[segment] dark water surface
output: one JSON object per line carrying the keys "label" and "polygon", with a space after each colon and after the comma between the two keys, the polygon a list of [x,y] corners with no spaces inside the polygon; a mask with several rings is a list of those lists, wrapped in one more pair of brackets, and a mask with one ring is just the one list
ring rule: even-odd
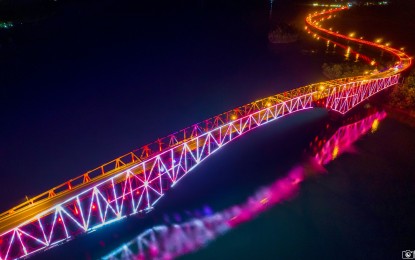
{"label": "dark water surface", "polygon": [[414,232],[415,228],[413,202],[415,176],[413,156],[415,149],[414,130],[387,118],[381,123],[378,131],[373,134],[368,134],[355,144],[354,152],[342,155],[327,166],[328,174],[304,182],[297,197],[290,201],[273,208],[256,219],[233,230],[213,242],[206,248],[198,252],[182,257],[182,259],[330,259],[400,259],[402,250],[414,247],[415,241]]}
{"label": "dark water surface", "polygon": [[[71,1],[54,10],[54,14],[44,20],[19,26],[13,31],[2,34],[0,53],[1,98],[0,117],[3,123],[0,129],[0,207],[5,210],[23,200],[25,195],[33,196],[135,148],[186,126],[253,100],[324,79],[320,69],[324,58],[302,52],[316,47],[305,40],[286,46],[269,46],[267,39],[270,22],[268,1],[164,1],[144,4],[133,1]],[[390,256],[400,259],[401,250],[415,249],[414,207],[411,203],[414,195],[415,131],[387,118],[379,127],[379,131],[364,138],[356,144],[357,153],[344,155],[327,167],[330,174],[303,183],[299,194],[294,200],[277,207],[219,239],[200,252],[184,257],[198,259],[286,259],[309,258],[386,259]],[[281,176],[300,160],[310,141],[330,119],[325,111],[315,110],[292,115],[246,135],[214,155],[188,176],[158,203],[154,211],[144,218],[132,217],[37,255],[32,259],[82,259],[99,257],[151,226],[163,223],[163,216],[209,206],[216,211],[245,200],[252,192]],[[274,3],[273,22],[280,21],[296,22],[303,15],[305,6],[282,1]]]}

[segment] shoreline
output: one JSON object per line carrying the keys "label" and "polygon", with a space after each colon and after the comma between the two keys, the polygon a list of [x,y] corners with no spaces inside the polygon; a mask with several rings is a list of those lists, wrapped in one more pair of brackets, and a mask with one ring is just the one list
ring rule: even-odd
{"label": "shoreline", "polygon": [[415,128],[415,111],[408,111],[401,109],[395,107],[388,104],[389,105],[385,105],[385,109],[389,117],[394,119],[399,122],[409,126],[412,128]]}

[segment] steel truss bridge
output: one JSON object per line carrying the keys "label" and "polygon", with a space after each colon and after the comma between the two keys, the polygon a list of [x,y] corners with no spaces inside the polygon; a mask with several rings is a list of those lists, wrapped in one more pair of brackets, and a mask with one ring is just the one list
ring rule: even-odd
{"label": "steel truss bridge", "polygon": [[411,58],[403,52],[396,49],[371,42],[342,35],[323,28],[321,24],[333,14],[347,9],[347,6],[314,13],[306,17],[307,31],[322,37],[330,37],[346,40],[380,49],[396,57],[397,63],[387,71],[367,76],[339,79],[313,84],[288,91],[253,102],[218,115],[169,135],[100,166],[32,198],[0,215],[0,260],[23,258],[35,253],[72,239],[78,235],[89,232],[130,215],[146,213],[183,177],[220,148],[249,131],[292,113],[317,107],[322,107],[344,114],[373,95],[399,82],[400,74],[411,65]]}

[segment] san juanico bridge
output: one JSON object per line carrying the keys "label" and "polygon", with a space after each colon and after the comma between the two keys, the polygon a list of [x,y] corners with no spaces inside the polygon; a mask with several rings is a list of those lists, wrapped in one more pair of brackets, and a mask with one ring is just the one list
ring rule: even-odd
{"label": "san juanico bridge", "polygon": [[[314,37],[334,41],[340,39],[376,48],[390,54],[396,58],[396,63],[384,71],[356,77],[339,79],[316,83],[301,87],[258,100],[215,116],[173,133],[78,176],[0,214],[0,260],[24,258],[87,233],[134,214],[144,214],[152,210],[157,202],[188,173],[222,147],[235,139],[252,130],[290,114],[313,108],[325,108],[336,113],[345,114],[367,99],[381,91],[399,83],[401,73],[411,66],[412,58],[402,51],[385,45],[337,33],[325,28],[323,21],[334,18],[334,14],[347,11],[349,7],[343,7],[328,9],[310,14],[305,17],[306,26],[305,30]],[[320,163],[328,163],[322,159]]]}

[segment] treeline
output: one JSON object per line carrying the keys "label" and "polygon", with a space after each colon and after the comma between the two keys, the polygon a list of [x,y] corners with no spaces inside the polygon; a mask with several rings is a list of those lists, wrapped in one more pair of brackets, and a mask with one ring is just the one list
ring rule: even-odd
{"label": "treeline", "polygon": [[347,62],[345,63],[330,63],[332,64],[324,63],[322,66],[322,71],[325,76],[330,79],[334,79],[348,77],[353,77],[363,75],[368,72],[373,71],[373,66],[361,63],[351,63]]}
{"label": "treeline", "polygon": [[268,38],[271,43],[288,43],[297,41],[298,37],[298,30],[292,26],[284,23],[283,23],[276,25],[275,29],[268,33]]}
{"label": "treeline", "polygon": [[399,84],[393,88],[392,92],[390,96],[390,104],[394,107],[401,109],[412,111],[414,111],[415,109],[415,70],[414,68],[404,80],[402,84]]}

